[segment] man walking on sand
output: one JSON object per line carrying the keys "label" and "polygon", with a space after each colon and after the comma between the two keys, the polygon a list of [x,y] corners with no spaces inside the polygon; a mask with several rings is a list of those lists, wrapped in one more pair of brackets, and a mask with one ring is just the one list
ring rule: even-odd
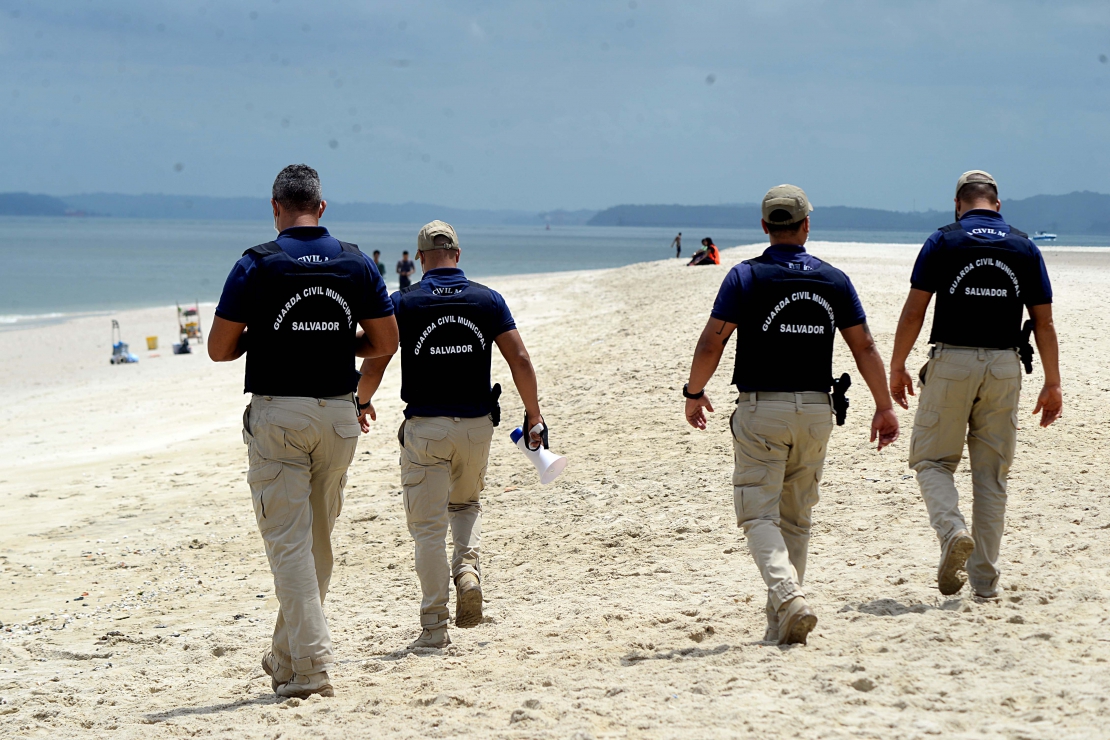
{"label": "man walking on sand", "polygon": [[684,387],[686,421],[696,429],[706,429],[706,412],[714,411],[704,388],[716,370],[730,335],[737,332],[736,360],[732,380],[740,394],[731,422],[734,445],[734,503],[738,526],[742,527],[751,553],[767,586],[767,631],[763,639],[781,644],[805,643],[818,619],[807,604],[803,588],[811,523],[833,421],[830,395],[835,330],[840,330],[876,402],[870,438],[881,449],[897,440],[899,427],[885,383],[885,371],[854,287],[843,272],[807,253],[804,248],[810,229],[810,203],[801,188],[782,184],[768,191],[762,202],[762,227],[770,236],[770,247],[759,257],[738,264],[727,274],[696,348],[688,382]]}
{"label": "man walking on sand", "polygon": [[[483,490],[491,440],[500,419],[500,385],[490,386],[492,347],[495,343],[509,366],[527,415],[524,424],[534,449],[547,444],[547,430],[539,406],[536,375],[510,311],[499,293],[469,280],[458,266],[462,251],[454,228],[440,220],[425,225],[418,234],[418,253],[424,276],[419,282],[391,295],[401,333],[401,397],[407,404],[398,437],[402,445],[401,466],[404,506],[409,530],[415,542],[415,563],[423,595],[420,610],[421,635],[409,648],[443,648],[451,643],[447,628],[450,618],[448,606],[450,582],[455,581],[457,628],[476,627],[482,620],[482,600],[480,555],[481,507],[478,494]],[[378,388],[391,356],[364,361],[358,397],[369,400]],[[450,526],[454,552],[449,564],[444,543]],[[367,431],[366,416],[377,418],[370,404],[360,421]]]}
{"label": "man walking on sand", "polygon": [[243,441],[248,445],[249,470],[247,474],[258,525],[272,572],[279,607],[270,650],[263,656],[262,666],[278,696],[303,698],[311,694],[334,695],[327,671],[335,660],[323,608],[333,566],[330,534],[342,505],[346,471],[354,456],[359,430],[353,357],[388,357],[398,349],[398,334],[392,306],[379,273],[357,246],[336,240],[318,223],[326,208],[316,170],[304,165],[289,165],[278,174],[271,193],[276,239],[247,250],[228,276],[209,337],[208,352],[214,362],[232,361],[246,353],[245,390],[253,395],[244,415]]}
{"label": "man walking on sand", "polygon": [[673,239],[672,244],[676,249],[676,258],[681,258],[681,245],[682,233],[678,232],[677,236]]}
{"label": "man walking on sand", "polygon": [[[996,181],[986,172],[975,170],[962,174],[956,185],[956,221],[932,234],[921,249],[911,277],[911,287],[898,324],[890,369],[890,391],[902,408],[908,408],[906,393],[915,394],[905,363],[923,325],[926,312],[934,292],[937,299],[930,339],[930,358],[919,374],[922,389],[911,438],[909,465],[914,470],[941,550],[937,581],[943,595],[959,593],[965,582],[959,571],[965,569],[973,592],[982,599],[998,596],[1000,544],[1004,526],[1008,473],[1016,447],[1022,352],[1031,373],[1032,349],[1022,331],[1022,311],[1027,308],[1046,376],[1033,413],[1041,413],[1040,425],[1045,428],[1061,416],[1062,398],[1057,339],[1052,316],[1052,290],[1041,253],[1031,240],[1003,220]],[[973,523],[971,535],[959,509],[954,474],[962,456],[966,437],[972,477]]]}
{"label": "man walking on sand", "polygon": [[402,255],[402,259],[397,262],[396,271],[399,277],[399,288],[403,289],[407,287],[411,284],[411,277],[415,271],[415,263],[409,258],[409,253],[406,249]]}

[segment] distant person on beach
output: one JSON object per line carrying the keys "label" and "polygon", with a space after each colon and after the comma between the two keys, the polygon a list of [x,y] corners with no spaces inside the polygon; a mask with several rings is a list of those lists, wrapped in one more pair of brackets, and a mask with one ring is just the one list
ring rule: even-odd
{"label": "distant person on beach", "polygon": [[409,253],[407,250],[402,253],[402,259],[397,262],[396,268],[396,272],[399,276],[399,288],[402,289],[409,287],[411,284],[411,276],[415,271],[415,264],[409,257]]}
{"label": "distant person on beach", "polygon": [[249,249],[233,268],[225,284],[208,341],[208,354],[216,362],[232,361],[246,353],[245,390],[253,395],[244,415],[243,440],[248,446],[248,481],[279,604],[271,648],[262,658],[262,669],[271,676],[273,690],[281,697],[333,696],[328,670],[335,659],[323,607],[333,567],[330,536],[342,502],[346,471],[354,455],[359,433],[356,388],[358,380],[351,358],[392,356],[398,345],[397,325],[383,280],[357,246],[336,240],[318,223],[326,208],[317,171],[303,164],[284,167],[272,185],[272,206],[277,239]]}
{"label": "distant person on beach", "polygon": [[681,258],[681,243],[682,235],[680,231],[672,242],[672,246],[676,248],[676,258]]}
{"label": "distant person on beach", "polygon": [[[1015,452],[1023,354],[1031,373],[1032,348],[1022,330],[1023,311],[1027,308],[1044,370],[1044,381],[1033,414],[1041,413],[1040,426],[1047,427],[1062,415],[1062,397],[1057,338],[1052,315],[1052,291],[1043,256],[1027,235],[1009,226],[1002,217],[996,180],[984,171],[972,170],[958,178],[955,199],[955,222],[938,230],[923,244],[911,276],[911,287],[897,327],[890,369],[890,387],[893,398],[904,408],[908,408],[906,394],[914,395],[913,382],[905,363],[920,333],[933,294],[937,296],[931,333],[929,359],[919,374],[921,393],[910,445],[909,466],[913,469],[941,549],[937,578],[939,591],[946,596],[959,592],[964,584],[963,569],[976,597],[995,598],[998,594],[1000,544],[1004,529],[1008,474]],[[963,454],[966,438],[972,482],[973,524],[969,535],[953,477]]]}
{"label": "distant person on beach", "polygon": [[693,256],[687,266],[706,265],[720,265],[720,255],[717,247],[711,238],[707,237],[701,240],[702,249],[697,251]]}
{"label": "distant person on beach", "polygon": [[381,260],[381,254],[380,250],[374,250],[372,254],[372,258],[380,276],[384,279],[386,266]]}
{"label": "distant person on beach", "polygon": [[[401,337],[401,397],[407,404],[399,434],[404,505],[409,531],[415,542],[415,564],[423,595],[419,613],[422,632],[409,648],[442,648],[452,643],[448,634],[450,583],[454,582],[456,597],[455,625],[460,628],[474,627],[482,621],[482,571],[480,563],[481,504],[491,440],[500,419],[500,385],[490,386],[492,347],[495,343],[508,365],[525,410],[524,426],[534,449],[547,444],[547,429],[539,406],[536,374],[506,302],[497,292],[467,279],[458,265],[462,253],[453,227],[435,220],[421,228],[417,242],[424,277],[415,284],[392,294]],[[377,390],[391,357],[384,356],[363,362],[358,396],[369,400]],[[454,552],[448,562],[445,541],[449,526]],[[365,416],[361,417],[364,429],[369,429]],[[372,405],[366,413],[375,419]]]}
{"label": "distant person on beach", "polygon": [[717,369],[730,335],[737,332],[736,357],[732,380],[741,396],[731,419],[735,466],[732,480],[737,524],[743,528],[749,549],[767,586],[767,641],[804,644],[818,620],[806,601],[803,588],[810,530],[835,409],[840,423],[847,405],[830,398],[835,331],[840,330],[874,398],[876,410],[871,422],[871,439],[880,449],[896,441],[900,429],[887,388],[883,362],[867,326],[865,314],[852,283],[843,272],[807,253],[804,246],[810,232],[810,205],[804,191],[790,184],[768,190],[762,202],[762,227],[770,236],[770,246],[762,255],[734,266],[724,280],[696,348],[688,382],[683,389],[686,421],[696,429],[705,429],[712,407],[704,388]]}

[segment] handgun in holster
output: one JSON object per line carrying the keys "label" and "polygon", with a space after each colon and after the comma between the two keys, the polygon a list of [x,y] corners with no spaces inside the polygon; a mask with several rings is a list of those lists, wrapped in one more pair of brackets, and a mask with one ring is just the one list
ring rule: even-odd
{"label": "handgun in holster", "polygon": [[494,427],[499,426],[501,415],[501,410],[499,402],[500,395],[502,394],[502,389],[499,383],[493,385],[491,392],[491,406],[490,417]]}
{"label": "handgun in holster", "polygon": [[1030,340],[1034,327],[1034,321],[1028,320],[1023,324],[1022,335],[1022,343],[1019,349],[1019,355],[1025,369],[1026,374],[1031,374],[1033,371],[1032,363],[1034,355],[1034,350]]}
{"label": "handgun in holster", "polygon": [[839,379],[834,379],[832,382],[833,391],[831,396],[833,409],[836,417],[836,425],[843,426],[846,418],[846,414],[850,404],[846,394],[852,383],[851,378],[847,373],[843,373]]}

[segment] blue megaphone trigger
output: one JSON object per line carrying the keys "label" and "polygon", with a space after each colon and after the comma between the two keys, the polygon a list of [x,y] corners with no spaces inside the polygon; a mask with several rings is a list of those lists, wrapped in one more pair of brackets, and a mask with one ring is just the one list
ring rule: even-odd
{"label": "blue megaphone trigger", "polygon": [[510,437],[514,445],[518,443],[520,439],[524,436],[523,430],[519,427],[510,432]]}

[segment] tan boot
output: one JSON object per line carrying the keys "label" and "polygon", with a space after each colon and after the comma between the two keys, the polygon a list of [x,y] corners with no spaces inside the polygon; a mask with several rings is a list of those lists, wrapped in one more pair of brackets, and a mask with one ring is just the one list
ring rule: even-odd
{"label": "tan boot", "polygon": [[289,681],[294,675],[292,669],[281,666],[270,649],[262,656],[261,666],[265,673],[271,677],[272,690],[276,693],[280,685]]}
{"label": "tan boot", "polygon": [[278,686],[275,692],[280,696],[290,698],[298,698],[303,699],[313,694],[318,694],[325,697],[334,697],[334,691],[327,673],[322,671],[314,674],[294,674],[290,680]]}
{"label": "tan boot", "polygon": [[408,649],[427,648],[442,649],[452,644],[446,626],[432,629],[424,628],[420,636],[412,643],[408,647]]}
{"label": "tan boot", "polygon": [[778,644],[806,644],[808,635],[813,630],[817,623],[817,617],[808,606],[804,597],[798,595],[779,607],[778,614],[779,633],[778,638]]}
{"label": "tan boot", "polygon": [[960,571],[964,569],[967,559],[974,550],[974,541],[966,530],[959,530],[950,537],[942,548],[942,554],[938,570],[937,580],[940,592],[944,595],[952,595],[958,593],[965,583],[965,579],[960,575]]}
{"label": "tan boot", "polygon": [[468,572],[459,576],[456,580],[456,626],[460,628],[471,628],[477,626],[482,620],[483,595],[479,579],[474,573]]}

